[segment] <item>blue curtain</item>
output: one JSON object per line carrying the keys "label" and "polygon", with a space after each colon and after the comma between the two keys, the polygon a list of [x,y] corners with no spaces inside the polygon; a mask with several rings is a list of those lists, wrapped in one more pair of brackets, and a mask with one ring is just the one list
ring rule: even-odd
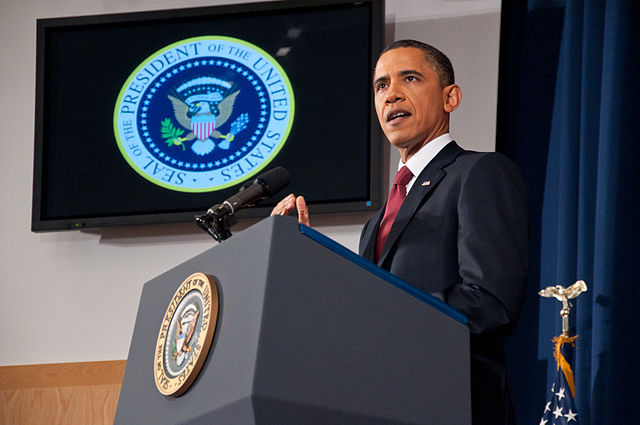
{"label": "blue curtain", "polygon": [[557,284],[567,286],[579,279],[585,280],[590,289],[573,302],[571,332],[579,335],[577,347],[571,360],[576,378],[576,400],[580,424],[640,424],[640,0],[503,0],[502,8],[498,132],[497,148],[519,163],[528,190],[531,215],[531,270],[526,304],[517,330],[508,342],[508,360],[520,424],[538,424],[555,370],[550,339],[561,332],[560,302],[536,295],[541,288]]}

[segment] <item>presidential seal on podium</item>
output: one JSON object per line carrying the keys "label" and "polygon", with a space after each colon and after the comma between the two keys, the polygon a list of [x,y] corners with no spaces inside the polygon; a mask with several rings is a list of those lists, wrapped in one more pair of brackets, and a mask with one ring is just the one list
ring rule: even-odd
{"label": "presidential seal on podium", "polygon": [[219,302],[217,286],[213,278],[202,273],[195,273],[190,276],[179,286],[171,300],[162,321],[158,336],[154,358],[154,374],[156,386],[159,392],[167,396],[177,397],[181,395],[187,390],[197,377],[206,359],[215,331],[219,307]]}

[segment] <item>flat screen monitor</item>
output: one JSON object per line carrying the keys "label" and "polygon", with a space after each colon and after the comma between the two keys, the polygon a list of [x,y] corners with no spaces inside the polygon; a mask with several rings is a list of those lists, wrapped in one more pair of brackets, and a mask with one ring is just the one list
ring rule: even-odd
{"label": "flat screen monitor", "polygon": [[243,184],[280,165],[291,173],[291,185],[258,206],[237,212],[240,217],[265,217],[278,200],[289,192],[304,195],[312,213],[338,213],[374,210],[380,207],[381,177],[381,138],[373,107],[371,77],[376,58],[383,44],[384,0],[346,1],[273,2],[92,16],[38,19],[37,30],[35,138],[32,231],[41,231],[186,221],[236,193]]}

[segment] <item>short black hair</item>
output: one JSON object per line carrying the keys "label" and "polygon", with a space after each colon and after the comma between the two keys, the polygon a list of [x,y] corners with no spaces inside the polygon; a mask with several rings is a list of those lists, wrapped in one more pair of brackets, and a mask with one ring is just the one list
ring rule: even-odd
{"label": "short black hair", "polygon": [[431,64],[438,76],[441,87],[444,87],[455,83],[454,72],[450,59],[446,55],[436,48],[428,44],[419,41],[408,39],[395,41],[389,45],[380,53],[379,57],[390,50],[407,47],[419,49],[423,51],[426,60]]}

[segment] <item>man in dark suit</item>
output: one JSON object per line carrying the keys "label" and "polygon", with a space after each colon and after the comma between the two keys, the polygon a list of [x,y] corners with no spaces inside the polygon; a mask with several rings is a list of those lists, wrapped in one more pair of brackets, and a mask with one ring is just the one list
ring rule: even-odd
{"label": "man in dark suit", "polygon": [[[503,339],[513,329],[522,307],[527,273],[528,233],[526,199],[518,170],[510,160],[498,153],[480,153],[463,150],[449,137],[449,115],[461,104],[461,88],[455,84],[453,69],[448,58],[432,46],[409,39],[390,44],[380,55],[374,74],[375,107],[380,124],[388,140],[400,153],[399,173],[388,203],[367,222],[361,235],[360,254],[422,290],[432,294],[468,316],[471,335],[472,420],[474,425],[515,424],[515,416],[507,379]],[[286,214],[297,206],[300,222],[309,224],[305,198],[289,195],[274,208],[274,214]]]}

